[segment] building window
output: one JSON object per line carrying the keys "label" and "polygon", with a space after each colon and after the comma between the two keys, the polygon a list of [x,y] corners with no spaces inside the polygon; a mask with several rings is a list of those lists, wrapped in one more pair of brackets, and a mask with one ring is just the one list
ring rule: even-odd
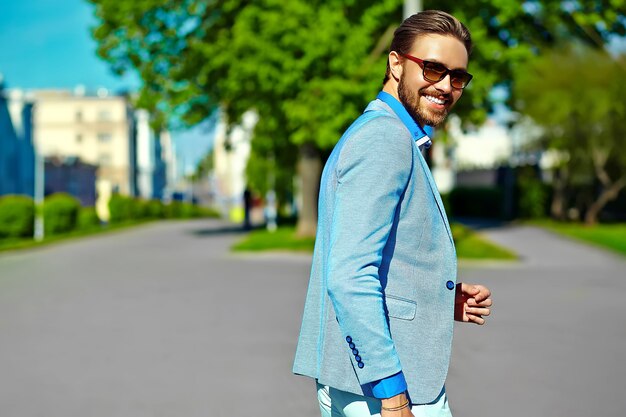
{"label": "building window", "polygon": [[98,114],[98,120],[101,121],[110,121],[111,119],[111,112],[107,110],[100,110]]}
{"label": "building window", "polygon": [[82,122],[83,120],[83,115],[81,110],[77,110],[75,114],[76,122]]}
{"label": "building window", "polygon": [[110,142],[112,138],[112,135],[109,133],[98,133],[97,137],[99,142],[103,143]]}
{"label": "building window", "polygon": [[82,143],[83,139],[83,138],[82,134],[76,134],[76,135],[75,139],[78,144]]}
{"label": "building window", "polygon": [[101,167],[106,167],[111,165],[112,161],[111,155],[106,153],[104,153],[99,155],[98,162]]}

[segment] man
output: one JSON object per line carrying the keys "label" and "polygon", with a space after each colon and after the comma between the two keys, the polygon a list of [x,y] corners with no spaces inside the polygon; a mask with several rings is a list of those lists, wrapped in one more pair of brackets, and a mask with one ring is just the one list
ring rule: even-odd
{"label": "man", "polygon": [[320,187],[318,228],[311,275],[293,372],[316,378],[321,412],[323,417],[402,416],[450,416],[444,385],[448,369],[454,320],[483,324],[491,305],[490,292],[485,286],[456,283],[456,255],[451,233],[440,196],[419,147],[430,145],[426,130],[442,123],[473,76],[466,72],[472,44],[468,29],[448,13],[437,11],[425,11],[409,17],[395,32],[390,50],[383,90],[344,134],[326,163]]}

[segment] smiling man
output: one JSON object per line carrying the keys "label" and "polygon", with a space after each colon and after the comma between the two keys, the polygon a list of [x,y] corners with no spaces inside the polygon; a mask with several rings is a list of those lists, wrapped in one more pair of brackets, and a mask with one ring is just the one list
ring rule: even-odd
{"label": "smiling man", "polygon": [[457,283],[456,253],[449,225],[439,193],[421,153],[421,148],[430,146],[429,129],[442,123],[473,77],[467,71],[472,42],[468,29],[451,15],[438,11],[426,11],[407,18],[396,31],[391,45],[383,89],[345,133],[334,149],[325,166],[320,187],[318,229],[309,286],[293,371],[316,379],[319,405],[323,417],[403,416],[451,416],[444,387],[450,356],[454,320],[483,324],[492,304],[490,291],[485,286]]}

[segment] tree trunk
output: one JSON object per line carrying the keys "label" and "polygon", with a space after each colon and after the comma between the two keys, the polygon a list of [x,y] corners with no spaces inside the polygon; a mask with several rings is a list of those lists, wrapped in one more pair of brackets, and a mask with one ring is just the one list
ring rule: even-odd
{"label": "tree trunk", "polygon": [[603,189],[599,196],[589,208],[586,213],[585,218],[585,223],[588,225],[596,224],[598,216],[601,211],[607,203],[617,198],[622,188],[626,187],[626,176],[625,175],[608,187],[603,187]]}
{"label": "tree trunk", "polygon": [[565,190],[567,182],[567,167],[562,167],[557,169],[554,175],[553,184],[553,188],[554,192],[553,195],[550,209],[551,217],[558,220],[563,220],[565,217]]}
{"label": "tree trunk", "polygon": [[297,235],[303,237],[314,237],[316,232],[317,220],[317,209],[319,186],[322,169],[321,161],[319,152],[316,146],[311,143],[307,143],[300,146],[300,159],[298,163],[298,171],[300,182],[301,206],[297,226]]}

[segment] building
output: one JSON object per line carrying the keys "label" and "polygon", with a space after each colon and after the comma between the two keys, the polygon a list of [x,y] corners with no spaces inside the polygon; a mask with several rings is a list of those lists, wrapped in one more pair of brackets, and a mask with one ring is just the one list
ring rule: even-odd
{"label": "building", "polygon": [[443,194],[447,194],[458,185],[494,186],[496,182],[498,167],[510,164],[515,151],[514,142],[510,130],[492,119],[488,119],[485,124],[476,129],[468,131],[463,131],[460,118],[456,116],[451,116],[446,127],[448,136],[448,140],[445,144],[435,140],[431,155],[433,163],[433,176],[439,190]]}
{"label": "building", "polygon": [[41,90],[33,92],[35,104],[33,119],[35,143],[40,154],[47,158],[55,157],[60,158],[75,157],[85,163],[98,166],[96,185],[97,194],[96,209],[101,219],[108,219],[108,201],[111,195],[117,192],[127,195],[135,195],[134,182],[135,172],[133,126],[133,111],[127,99],[120,96],[109,96],[104,90],[95,95],[87,95],[80,89],[73,93],[66,90]]}
{"label": "building", "polygon": [[167,198],[169,165],[173,163],[174,158],[170,135],[166,130],[156,133],[150,128],[148,111],[134,109],[126,96],[111,95],[104,89],[98,90],[96,94],[87,94],[84,88],[77,88],[74,92],[66,90],[40,90],[32,92],[34,104],[33,120],[34,140],[38,151],[43,157],[64,160],[71,158],[77,159],[81,164],[97,166],[96,179],[96,211],[101,219],[108,220],[108,201],[113,193],[152,199]]}
{"label": "building", "polygon": [[19,91],[9,91],[4,88],[4,82],[0,74],[0,195],[13,194],[21,194],[33,197],[34,193],[35,167],[35,157],[33,143],[32,115],[33,105],[31,98]]}
{"label": "building", "polygon": [[95,165],[87,164],[74,157],[61,158],[59,157],[50,157],[45,159],[45,183],[44,194],[48,195],[56,193],[66,193],[70,194],[78,199],[82,206],[95,206],[97,197],[96,190],[96,174],[98,167]]}
{"label": "building", "polygon": [[136,195],[145,199],[160,199],[169,198],[170,191],[168,185],[172,183],[172,169],[168,169],[168,165],[173,166],[174,157],[170,134],[167,130],[155,131],[150,127],[150,117],[148,111],[139,109],[135,113],[135,135],[136,163]]}
{"label": "building", "polygon": [[214,182],[216,190],[218,207],[234,221],[242,221],[244,212],[244,192],[246,188],[246,178],[245,171],[251,148],[251,141],[254,128],[259,119],[255,111],[247,111],[242,118],[242,123],[228,130],[225,122],[222,118],[218,123],[216,130],[214,145]]}

